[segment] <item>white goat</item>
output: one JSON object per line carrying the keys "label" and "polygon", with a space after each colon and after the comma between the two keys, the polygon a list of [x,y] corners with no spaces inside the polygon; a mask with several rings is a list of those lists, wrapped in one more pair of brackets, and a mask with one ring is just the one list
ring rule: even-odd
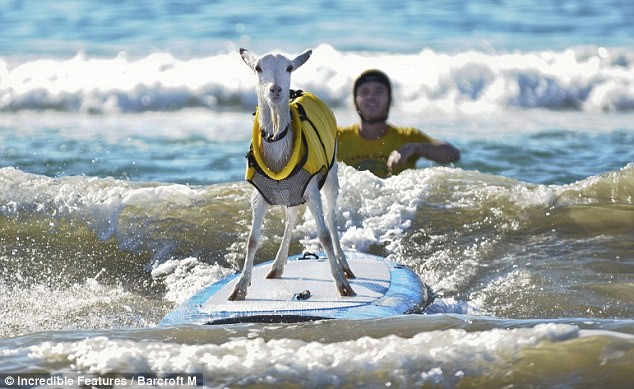
{"label": "white goat", "polygon": [[[254,138],[261,136],[262,139],[252,139],[252,148],[257,148],[265,167],[275,173],[279,173],[286,167],[297,144],[294,133],[289,102],[291,73],[307,61],[313,51],[308,50],[291,60],[282,54],[268,54],[258,58],[244,49],[240,49],[241,58],[258,75],[258,83],[256,89],[258,101],[258,110],[254,125],[259,124],[261,135],[254,131]],[[306,202],[315,220],[319,239],[328,257],[332,274],[341,297],[356,295],[347,279],[355,277],[349,266],[339,241],[335,216],[336,204],[339,188],[336,159],[335,158],[323,182],[324,204],[322,209],[322,199],[317,175],[310,177],[299,203]],[[260,242],[261,226],[270,202],[257,188],[252,194],[252,222],[243,270],[229,300],[244,300],[250,283],[254,258]],[[297,204],[286,204],[286,225],[282,241],[271,269],[266,278],[281,278],[287,259],[292,231],[296,221],[298,209]],[[331,111],[326,108],[334,124],[328,131],[331,131],[336,140],[336,124]],[[334,141],[334,152],[336,157],[336,141]],[[324,221],[324,208],[326,217]]]}

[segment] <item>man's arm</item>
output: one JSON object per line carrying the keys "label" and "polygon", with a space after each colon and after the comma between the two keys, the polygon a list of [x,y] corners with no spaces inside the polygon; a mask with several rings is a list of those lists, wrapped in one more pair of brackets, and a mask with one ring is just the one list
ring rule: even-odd
{"label": "man's arm", "polygon": [[419,143],[414,145],[417,147],[416,154],[421,157],[440,163],[448,163],[460,161],[460,151],[455,147],[449,143],[435,140],[433,143]]}
{"label": "man's arm", "polygon": [[425,158],[440,163],[449,163],[458,161],[460,158],[460,151],[455,147],[449,143],[436,140],[430,143],[407,143],[398,150],[393,151],[388,160],[388,168],[391,172],[398,164],[404,163],[413,157],[418,158]]}

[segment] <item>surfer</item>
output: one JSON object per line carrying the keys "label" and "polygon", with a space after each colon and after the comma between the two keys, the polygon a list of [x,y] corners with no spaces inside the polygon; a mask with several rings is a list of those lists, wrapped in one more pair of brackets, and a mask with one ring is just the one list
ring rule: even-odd
{"label": "surfer", "polygon": [[409,168],[415,168],[416,162],[419,158],[424,158],[441,163],[457,162],[460,158],[460,151],[449,143],[431,137],[416,128],[397,127],[387,122],[392,96],[391,82],[386,74],[380,70],[370,69],[360,74],[355,81],[353,89],[353,95],[355,106],[360,117],[360,123],[338,128],[338,160],[359,170],[368,170],[380,177],[386,177],[397,174]]}

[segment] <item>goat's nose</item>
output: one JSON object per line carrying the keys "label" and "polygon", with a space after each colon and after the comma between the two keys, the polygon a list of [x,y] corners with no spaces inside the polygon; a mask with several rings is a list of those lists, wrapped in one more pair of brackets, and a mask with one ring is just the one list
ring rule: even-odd
{"label": "goat's nose", "polygon": [[270,87],[270,91],[273,93],[274,93],[278,94],[282,92],[282,88],[281,87],[277,85],[274,85]]}

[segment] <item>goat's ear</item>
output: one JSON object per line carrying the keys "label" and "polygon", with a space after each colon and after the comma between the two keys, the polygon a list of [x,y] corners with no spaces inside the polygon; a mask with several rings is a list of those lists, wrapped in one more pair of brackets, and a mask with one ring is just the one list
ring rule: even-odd
{"label": "goat's ear", "polygon": [[244,62],[254,71],[256,71],[255,67],[256,69],[257,58],[244,48],[240,48],[240,54]]}
{"label": "goat's ear", "polygon": [[293,71],[300,67],[302,65],[308,60],[312,53],[312,50],[306,50],[305,52],[299,55],[292,60],[293,66]]}

